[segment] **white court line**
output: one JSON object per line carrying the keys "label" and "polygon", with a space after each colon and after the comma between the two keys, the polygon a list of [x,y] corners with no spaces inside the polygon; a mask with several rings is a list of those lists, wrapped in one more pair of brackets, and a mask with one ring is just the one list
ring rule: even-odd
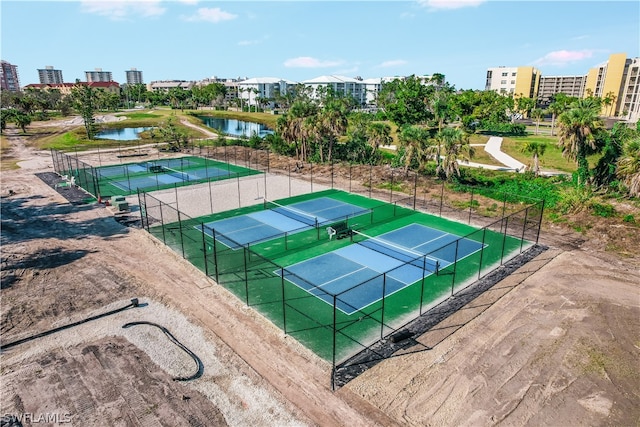
{"label": "white court line", "polygon": [[[352,271],[350,273],[340,276],[316,286],[316,288],[321,288],[326,285],[330,283],[349,276],[360,271],[366,270],[368,269],[374,271],[375,271],[368,267],[364,266],[361,263],[362,268]],[[347,259],[352,262],[355,262],[350,259],[344,257],[342,258]]]}
{"label": "white court line", "polygon": [[[435,238],[422,243],[411,248],[412,250],[418,247],[428,244],[448,235],[452,235],[456,236],[460,239],[463,238],[463,237],[455,235],[451,233],[446,232],[442,232],[443,234]],[[435,230],[438,231],[442,231],[440,230]]]}

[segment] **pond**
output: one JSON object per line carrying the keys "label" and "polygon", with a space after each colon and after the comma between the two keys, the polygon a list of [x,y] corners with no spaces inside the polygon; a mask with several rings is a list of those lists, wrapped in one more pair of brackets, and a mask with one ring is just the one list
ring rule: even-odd
{"label": "pond", "polygon": [[135,140],[140,139],[138,134],[153,128],[151,127],[137,127],[135,128],[131,128],[111,129],[103,131],[97,133],[95,137],[101,139],[119,140],[122,141]]}
{"label": "pond", "polygon": [[228,135],[235,136],[242,136],[251,137],[254,133],[261,137],[263,137],[269,134],[273,134],[273,131],[263,124],[223,118],[200,116],[199,119],[207,126]]}

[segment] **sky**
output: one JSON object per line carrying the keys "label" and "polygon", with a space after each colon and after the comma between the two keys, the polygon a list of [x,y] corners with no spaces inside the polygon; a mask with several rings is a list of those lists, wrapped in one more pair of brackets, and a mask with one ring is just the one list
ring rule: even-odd
{"label": "sky", "polygon": [[0,0],[0,58],[18,66],[21,86],[39,82],[37,70],[50,66],[62,70],[64,82],[86,81],[85,71],[111,71],[116,82],[126,83],[125,70],[142,70],[144,83],[159,80],[199,80],[215,76],[219,78],[247,78],[274,77],[298,82],[326,75],[369,78],[398,76],[444,74],[448,83],[458,89],[484,89],[486,72],[491,67],[535,66],[544,76],[583,75],[615,53],[626,53],[628,57],[640,57],[640,3],[636,0],[615,1],[499,0],[290,1],[134,0],[76,0],[62,1]]}

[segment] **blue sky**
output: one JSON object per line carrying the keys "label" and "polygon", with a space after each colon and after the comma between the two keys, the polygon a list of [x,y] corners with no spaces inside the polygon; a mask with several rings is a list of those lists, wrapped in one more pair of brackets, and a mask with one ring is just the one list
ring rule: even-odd
{"label": "blue sky", "polygon": [[589,69],[607,60],[610,54],[625,52],[629,58],[640,56],[640,1],[511,1],[489,0],[349,1],[163,1],[159,0],[57,1],[1,0],[1,58],[18,66],[21,84],[38,83],[37,69],[50,65],[62,70],[65,82],[85,79],[84,72],[98,68],[112,72],[114,81],[125,82],[125,70],[136,68],[142,71],[145,83],[155,80],[198,80],[208,77],[275,77],[297,81],[333,74],[364,78],[442,73],[458,89],[484,89],[486,68],[500,66],[536,66],[545,75],[567,75],[586,74]]}

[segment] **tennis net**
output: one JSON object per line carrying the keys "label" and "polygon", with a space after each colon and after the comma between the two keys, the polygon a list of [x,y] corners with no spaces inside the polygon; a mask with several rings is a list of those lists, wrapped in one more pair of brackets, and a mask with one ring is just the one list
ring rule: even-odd
{"label": "tennis net", "polygon": [[365,247],[404,262],[433,273],[438,274],[441,262],[437,259],[385,240],[378,237],[369,236],[356,230],[352,230],[351,241]]}
{"label": "tennis net", "polygon": [[172,176],[188,181],[190,180],[190,178],[189,174],[169,168],[165,166],[162,167],[164,173],[166,173]]}
{"label": "tennis net", "polygon": [[290,206],[285,206],[280,204],[276,202],[269,201],[264,198],[264,204],[265,208],[303,223],[310,226],[317,227],[318,225],[318,218],[304,211],[295,208]]}

